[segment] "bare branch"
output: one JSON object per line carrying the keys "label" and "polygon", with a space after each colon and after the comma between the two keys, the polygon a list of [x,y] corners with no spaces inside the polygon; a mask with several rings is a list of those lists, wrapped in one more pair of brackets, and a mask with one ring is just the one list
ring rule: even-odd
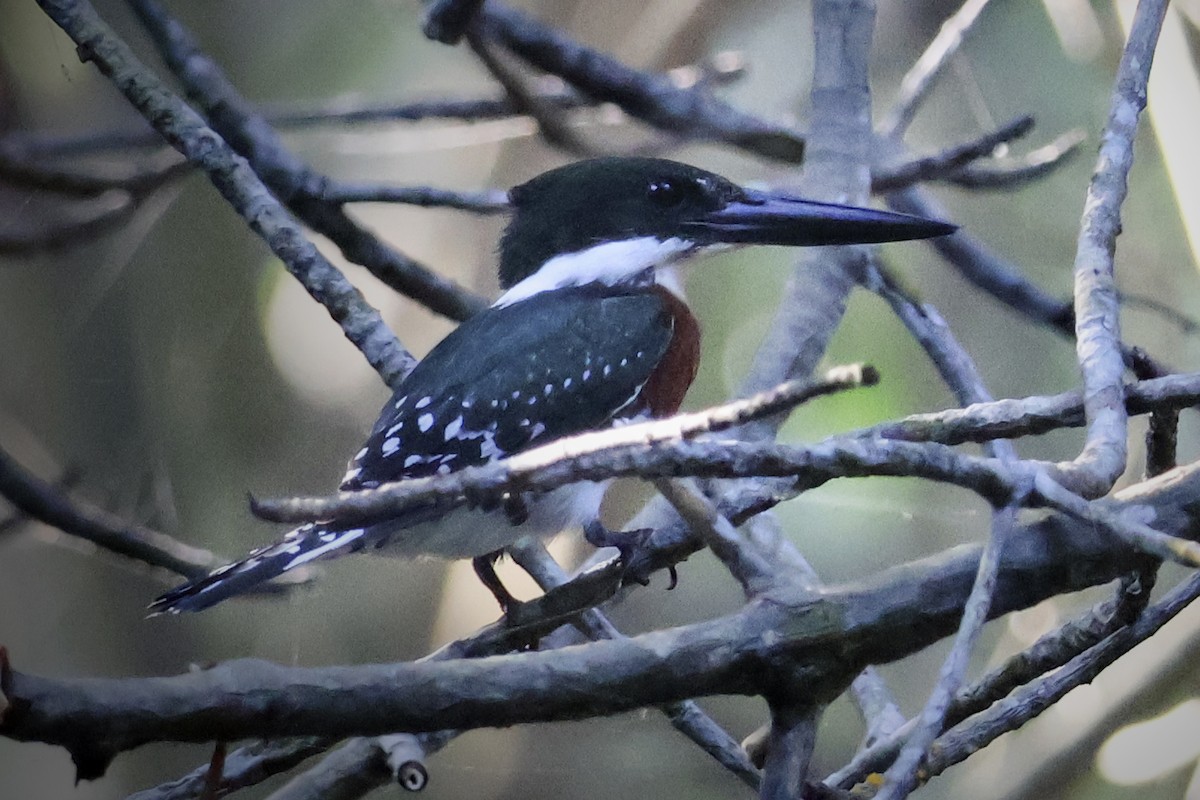
{"label": "bare branch", "polygon": [[337,181],[330,179],[323,184],[320,194],[321,199],[335,204],[358,203],[396,203],[428,207],[444,207],[484,214],[503,213],[510,209],[506,193],[502,190],[487,190],[475,192],[454,191],[429,187],[404,187],[356,182]]}
{"label": "bare branch", "polygon": [[[291,770],[304,761],[325,751],[331,745],[328,740],[318,737],[303,737],[279,742],[259,741],[227,753],[219,789],[225,795],[246,787],[256,785],[273,776]],[[196,800],[204,790],[209,767],[206,763],[178,780],[132,794],[126,800]]]}
{"label": "bare branch", "polygon": [[[378,488],[342,493],[333,499],[254,500],[253,509],[259,517],[282,523],[336,517],[339,522],[363,522],[375,515],[389,516],[418,503],[436,499],[438,503],[487,502],[498,491],[544,491],[567,482],[636,474],[649,478],[691,474],[718,477],[792,474],[784,464],[791,463],[802,473],[819,462],[842,474],[843,467],[894,469],[883,454],[887,450],[898,463],[922,462],[922,474],[947,474],[947,457],[963,469],[959,478],[976,486],[986,494],[995,489],[993,471],[946,449],[928,450],[901,447],[902,443],[829,442],[806,449],[735,442],[688,442],[685,438],[726,429],[796,404],[801,399],[857,385],[872,372],[868,370],[832,370],[828,382],[811,385],[792,381],[772,391],[699,412],[567,437],[486,465],[466,468],[454,473],[385,484]],[[832,451],[839,451],[847,461],[838,465]]]}
{"label": "bare branch", "polygon": [[1053,141],[1018,158],[996,159],[993,163],[975,162],[947,176],[946,180],[956,185],[973,189],[1010,189],[1017,188],[1048,175],[1069,162],[1078,152],[1087,135],[1083,130],[1072,130],[1061,135]]}
{"label": "bare branch", "polygon": [[[968,661],[993,599],[999,566],[999,556],[1015,524],[1016,510],[1032,485],[1020,488],[1009,505],[994,512],[991,530],[955,641],[915,727],[893,764],[888,770],[880,794],[887,800],[898,800],[908,795],[917,782],[917,771],[934,740],[943,729],[947,712],[963,681]],[[973,361],[953,336],[936,310],[928,305],[919,307],[895,287],[882,271],[874,271],[873,289],[884,297],[912,334],[920,343],[960,403],[987,402],[993,400]],[[985,446],[985,452],[1005,463],[1017,463],[1015,448],[1008,441],[990,441]]]}
{"label": "bare branch", "polygon": [[192,109],[167,89],[134,55],[130,49],[100,18],[85,0],[41,0],[39,5],[78,44],[82,58],[93,62],[143,115],[191,163],[203,170],[231,205],[340,325],[345,333],[389,384],[397,382],[411,367],[413,361],[378,314],[336,268],[306,238],[298,223],[283,209],[255,174]]}
{"label": "bare branch", "polygon": [[779,702],[771,706],[772,718],[765,745],[765,756],[763,784],[759,797],[763,800],[801,800],[805,795],[805,784],[816,737],[816,732],[821,710],[800,703],[792,704]]}
{"label": "bare branch", "polygon": [[877,168],[872,171],[871,190],[875,192],[891,192],[919,182],[943,179],[951,179],[966,166],[990,155],[1001,145],[1026,135],[1034,125],[1033,117],[1027,115],[1018,118],[996,130],[967,143],[946,149],[934,155],[916,159],[888,168]]}
{"label": "bare branch", "polygon": [[197,578],[206,574],[218,562],[212,553],[189,546],[163,533],[127,522],[99,508],[69,498],[56,487],[40,479],[26,470],[7,453],[0,449],[0,494],[24,514],[115,553],[155,567],[163,568],[188,578]]}
{"label": "bare branch", "polygon": [[996,592],[1003,550],[1015,532],[1017,505],[1010,505],[994,511],[992,533],[983,552],[954,644],[942,667],[935,687],[924,707],[913,732],[905,743],[895,761],[885,774],[884,783],[876,797],[882,800],[899,800],[907,796],[918,783],[918,771],[943,727],[945,718],[955,694],[962,682],[974,644],[988,616]]}
{"label": "bare branch", "polygon": [[[943,731],[988,708],[1022,686],[1061,667],[1137,619],[1149,600],[1150,587],[1123,577],[1116,597],[1100,603],[1079,618],[1044,636],[1033,644],[958,693],[947,712]],[[871,773],[882,772],[892,763],[915,726],[915,719],[894,731],[886,738],[861,751],[845,766],[827,777],[823,783],[847,790],[865,780]]]}
{"label": "bare branch", "polygon": [[1038,682],[1024,687],[979,715],[961,723],[941,737],[925,768],[928,777],[938,775],[1005,733],[1020,727],[1043,712],[1072,690],[1093,680],[1100,672],[1138,644],[1148,639],[1170,620],[1200,596],[1200,575],[1193,575],[1170,592],[1163,600],[1147,609],[1135,622],[1113,634],[1099,645],[1073,659],[1061,669]]}
{"label": "bare branch", "polygon": [[856,704],[859,708],[866,726],[863,747],[869,747],[893,735],[906,721],[893,694],[884,683],[875,667],[867,667],[850,685]]}
{"label": "bare branch", "polygon": [[[687,700],[659,707],[673,726],[754,790],[758,788],[761,776],[734,739],[692,701]],[[532,543],[527,546],[517,545],[509,549],[512,556],[535,580],[545,592],[566,585],[571,578],[540,544]],[[580,627],[591,640],[626,638],[600,610],[591,607],[580,615]]]}
{"label": "bare branch", "polygon": [[635,71],[605,54],[585,47],[518,11],[493,2],[479,12],[478,29],[481,35],[495,40],[538,69],[560,76],[580,91],[598,101],[614,103],[627,113],[657,128],[691,138],[714,139],[762,156],[797,164],[804,158],[804,140],[801,135],[781,125],[772,125],[735,109],[715,98],[701,88],[682,89],[663,76]]}
{"label": "bare branch", "polygon": [[[901,657],[954,630],[978,568],[979,548],[959,549],[883,572],[864,584],[830,588],[817,597],[772,596],[729,617],[618,641],[599,642],[555,651],[457,661],[316,669],[284,668],[256,661],[240,661],[171,678],[55,680],[9,671],[4,690],[9,706],[0,724],[1,735],[62,745],[73,753],[82,779],[97,776],[115,754],[152,740],[199,741],[280,735],[333,736],[516,724],[536,720],[574,719],[707,694],[772,692],[773,665],[791,663],[790,676],[801,676],[813,702],[824,702],[843,690],[862,666]],[[991,617],[1126,573],[1134,564],[1123,544],[1097,536],[1093,527],[1056,514],[1016,530],[1002,556]],[[1153,507],[1166,532],[1196,536],[1200,526],[1194,515],[1200,467],[1180,470],[1141,485],[1125,501]]]}
{"label": "bare branch", "polygon": [[[334,242],[346,258],[367,268],[385,283],[436,312],[456,320],[463,320],[487,304],[480,298],[387,246],[338,208],[318,199],[323,177],[312,171],[289,151],[269,124],[237,91],[210,57],[201,50],[188,30],[153,0],[133,0],[131,5],[150,34],[165,62],[221,135],[247,160],[266,185],[305,223]],[[384,375],[385,382],[394,388],[393,375]]]}
{"label": "bare branch", "polygon": [[920,105],[947,64],[958,50],[988,4],[989,0],[966,0],[956,13],[944,22],[938,34],[902,80],[899,96],[892,109],[880,124],[879,128],[885,137],[901,137],[914,117]]}
{"label": "bare branch", "polygon": [[1120,227],[1120,209],[1127,192],[1127,176],[1132,165],[1134,141],[1139,117],[1146,104],[1145,93],[1157,39],[1167,7],[1167,0],[1141,0],[1118,70],[1108,122],[1101,139],[1100,155],[1086,198],[1075,263],[1075,331],[1079,363],[1082,372],[1088,432],[1084,449],[1070,465],[1061,465],[1073,489],[1091,498],[1107,493],[1125,469],[1127,458],[1127,416],[1124,406],[1122,384],[1124,371],[1119,322],[1119,303],[1114,280],[1114,251]]}
{"label": "bare branch", "polygon": [[1200,543],[1190,541],[1165,534],[1136,519],[1120,517],[1070,492],[1046,472],[1034,476],[1037,491],[1049,506],[1074,515],[1112,532],[1134,549],[1163,560],[1170,560],[1188,567],[1200,568]]}
{"label": "bare branch", "polygon": [[[874,2],[849,3],[820,0],[813,2],[814,74],[811,92],[812,112],[809,153],[801,186],[806,197],[832,202],[865,203],[869,192],[872,135],[870,120],[869,65],[875,17]],[[744,394],[759,391],[788,379],[811,376],[843,317],[849,297],[867,261],[864,247],[812,248],[799,255],[768,331],[739,390]],[[773,438],[782,419],[770,418],[743,428],[739,433],[743,439]]]}
{"label": "bare branch", "polygon": [[[894,422],[889,422],[847,434],[854,437],[871,438],[875,437],[911,441],[933,441],[949,445],[1039,434],[1064,427],[1079,427],[1084,425],[1082,392],[1074,391],[1052,396],[1037,396],[975,404],[959,409],[913,415]],[[1130,414],[1144,414],[1159,410],[1177,410],[1200,404],[1200,373],[1182,373],[1128,384],[1124,388],[1126,406]]]}

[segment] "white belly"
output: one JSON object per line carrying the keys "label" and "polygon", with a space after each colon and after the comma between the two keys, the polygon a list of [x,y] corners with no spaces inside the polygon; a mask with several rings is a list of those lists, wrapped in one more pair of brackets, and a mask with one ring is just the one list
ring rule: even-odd
{"label": "white belly", "polygon": [[502,512],[457,509],[438,520],[394,531],[385,544],[372,552],[382,555],[405,557],[428,555],[451,559],[470,558],[494,552],[510,545],[524,534],[546,539],[568,528],[578,527],[597,518],[601,501],[610,482],[585,482],[562,487],[528,501],[528,519],[519,526],[512,525]]}

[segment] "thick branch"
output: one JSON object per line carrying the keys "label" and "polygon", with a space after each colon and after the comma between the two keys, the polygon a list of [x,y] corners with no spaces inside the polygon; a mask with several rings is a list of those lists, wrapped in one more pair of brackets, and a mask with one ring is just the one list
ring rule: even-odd
{"label": "thick branch", "polygon": [[[535,721],[575,719],[715,693],[773,693],[780,666],[787,665],[788,686],[805,685],[815,703],[828,700],[844,689],[864,665],[900,659],[955,629],[978,566],[979,548],[965,547],[886,571],[865,583],[828,589],[818,597],[773,596],[754,602],[734,616],[617,641],[606,641],[552,651],[469,660],[317,669],[284,668],[258,661],[236,661],[208,670],[167,678],[55,680],[10,671],[3,682],[8,708],[0,724],[0,734],[23,741],[41,741],[69,748],[84,778],[97,777],[115,754],[151,741],[200,741],[286,735],[345,736],[507,725]],[[1053,596],[1110,580],[1131,568],[1135,559],[1121,543],[1061,514],[1018,528],[1002,556],[992,617]],[[1124,499],[1151,507],[1161,530],[1194,537],[1200,532],[1200,467],[1192,466],[1140,485]]]}

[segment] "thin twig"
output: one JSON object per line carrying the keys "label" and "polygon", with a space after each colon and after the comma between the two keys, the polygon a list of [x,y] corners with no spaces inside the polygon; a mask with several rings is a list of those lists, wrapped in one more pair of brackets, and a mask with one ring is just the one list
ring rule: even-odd
{"label": "thin twig", "polygon": [[[975,404],[959,409],[913,415],[842,435],[849,437],[864,438],[880,437],[890,439],[957,444],[1040,434],[1063,428],[1080,427],[1084,424],[1082,392],[1072,391],[1052,396],[1036,396]],[[1183,373],[1127,384],[1124,388],[1126,408],[1131,415],[1187,408],[1200,404],[1200,373]]]}
{"label": "thin twig", "polygon": [[1113,596],[1099,603],[1082,615],[1040,638],[1027,648],[983,676],[971,686],[959,692],[946,718],[946,727],[952,727],[967,718],[982,711],[1020,687],[1060,667],[1117,631],[1135,621],[1148,604],[1152,586],[1126,576],[1118,581],[1119,586]]}
{"label": "thin twig", "polygon": [[475,192],[455,191],[430,187],[402,187],[379,184],[328,180],[323,184],[320,195],[321,199],[333,203],[396,203],[427,207],[443,207],[483,214],[504,213],[510,209],[506,191],[493,189]]}
{"label": "thin twig", "polygon": [[1014,189],[1046,176],[1068,163],[1079,152],[1081,144],[1088,138],[1085,131],[1077,129],[1062,134],[1053,141],[1018,158],[997,159],[992,162],[974,162],[947,176],[946,181],[962,187],[972,189]]}
{"label": "thin twig", "polygon": [[[996,253],[970,234],[961,229],[952,235],[929,240],[929,245],[945,258],[967,281],[1020,314],[1068,335],[1073,334],[1073,311],[1071,303],[1049,294],[1028,280],[1017,266]],[[923,187],[911,186],[887,196],[888,205],[896,210],[937,219],[952,220],[953,216]]]}
{"label": "thin twig", "polygon": [[[497,95],[470,98],[434,98],[404,102],[367,102],[356,96],[307,105],[265,105],[262,114],[272,127],[290,130],[327,126],[450,120],[468,123],[510,118],[518,114],[508,98]],[[144,130],[112,130],[80,134],[10,133],[0,138],[0,142],[25,156],[36,158],[54,158],[83,155],[113,150],[162,146],[162,137],[148,127]],[[743,77],[746,71],[744,61],[725,53],[697,65],[686,65],[669,70],[665,75],[680,88],[724,85]],[[560,77],[547,75],[531,78],[530,89],[542,104],[565,110],[593,107],[599,103],[568,87]]]}
{"label": "thin twig", "polygon": [[479,34],[495,40],[538,69],[561,77],[583,93],[598,101],[614,103],[628,114],[657,128],[691,138],[715,139],[762,156],[797,164],[804,158],[804,139],[800,134],[781,125],[772,125],[731,107],[700,88],[682,89],[665,77],[631,69],[606,54],[585,47],[519,11],[491,2],[481,11],[477,19]]}
{"label": "thin twig", "polygon": [[[1126,291],[1120,293],[1120,299],[1125,308],[1141,308],[1161,317],[1166,321],[1174,325],[1182,332],[1189,335],[1197,334],[1200,330],[1200,321],[1165,302],[1160,301],[1149,296]],[[1138,374],[1138,378],[1158,377]],[[1137,373],[1136,365],[1133,366],[1135,373]]]}
{"label": "thin twig", "polygon": [[1026,135],[1034,126],[1034,118],[1026,114],[973,141],[949,148],[933,155],[914,159],[889,168],[878,168],[872,171],[871,188],[873,192],[890,192],[919,182],[951,178],[969,164],[990,155],[1001,145]]}
{"label": "thin twig", "polygon": [[104,510],[79,501],[73,501],[57,487],[37,477],[17,463],[8,453],[0,449],[0,494],[24,514],[119,555],[193,579],[206,575],[218,561],[212,553],[189,546],[161,532],[127,522]]}
{"label": "thin twig", "polygon": [[1035,487],[1047,506],[1071,514],[1096,525],[1112,533],[1136,550],[1159,559],[1172,561],[1193,568],[1200,568],[1200,543],[1163,533],[1137,520],[1121,517],[1081,498],[1068,490],[1047,474],[1042,473],[1035,476]]}
{"label": "thin twig", "polygon": [[966,0],[959,10],[945,21],[937,35],[902,80],[899,95],[890,111],[878,126],[884,137],[901,138],[932,86],[975,25],[990,0]]}
{"label": "thin twig", "polygon": [[0,141],[0,181],[11,185],[84,198],[96,197],[106,192],[120,190],[135,196],[142,196],[159,188],[171,180],[189,172],[192,166],[173,152],[168,158],[153,159],[161,163],[129,163],[118,166],[108,163],[85,166],[65,167],[58,163],[46,163],[23,156],[19,149]]}
{"label": "thin twig", "polygon": [[918,771],[941,730],[947,712],[965,674],[970,653],[984,623],[988,619],[999,573],[1000,555],[1015,529],[1017,505],[1009,505],[994,512],[992,533],[984,550],[970,595],[964,608],[963,617],[950,654],[943,665],[934,689],[924,707],[914,730],[905,743],[895,761],[885,774],[884,784],[876,796],[877,800],[898,800],[907,796],[918,783]]}
{"label": "thin twig", "polygon": [[469,33],[467,39],[469,46],[493,78],[504,88],[506,95],[518,113],[531,117],[537,124],[539,132],[547,143],[575,157],[594,155],[595,151],[566,123],[559,111],[552,106],[542,103],[526,84],[523,76],[504,62],[499,54],[495,52],[489,41],[479,34]]}
{"label": "thin twig", "polygon": [[938,775],[1004,734],[1020,727],[1056,703],[1070,691],[1091,681],[1118,658],[1156,633],[1159,629],[1200,596],[1200,575],[1193,575],[1170,592],[1163,600],[1147,609],[1133,624],[1116,632],[1096,647],[1076,657],[1061,669],[1042,680],[1021,689],[983,713],[961,723],[941,737],[924,769],[927,778]]}
{"label": "thin twig", "polygon": [[77,218],[54,220],[38,219],[39,228],[23,231],[0,231],[0,255],[25,255],[38,252],[57,252],[87,242],[124,226],[133,216],[138,209],[139,201],[125,193],[115,192],[118,201],[108,207]]}

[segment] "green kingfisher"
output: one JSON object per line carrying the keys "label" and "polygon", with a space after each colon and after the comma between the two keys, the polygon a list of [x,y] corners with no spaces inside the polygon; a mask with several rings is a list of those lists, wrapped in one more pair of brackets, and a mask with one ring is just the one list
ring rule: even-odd
{"label": "green kingfisher", "polygon": [[[823,203],[743,188],[716,174],[681,163],[655,158],[614,157],[583,161],[551,170],[509,191],[512,216],[499,245],[500,298],[449,334],[417,365],[385,405],[364,446],[351,460],[339,488],[349,492],[399,480],[447,473],[496,460],[563,437],[644,418],[674,415],[697,372],[701,331],[684,298],[675,267],[685,260],[708,251],[747,244],[810,246],[909,240],[945,235],[956,229],[947,223],[873,209]],[[303,525],[272,544],[158,598],[150,607],[154,613],[201,610],[301,565],[360,551],[475,559],[476,570],[494,592],[499,585],[491,566],[497,556],[522,535],[550,536],[570,527],[595,523],[606,484],[584,482],[496,509],[458,509],[447,514],[417,509],[392,520],[367,526]]]}

